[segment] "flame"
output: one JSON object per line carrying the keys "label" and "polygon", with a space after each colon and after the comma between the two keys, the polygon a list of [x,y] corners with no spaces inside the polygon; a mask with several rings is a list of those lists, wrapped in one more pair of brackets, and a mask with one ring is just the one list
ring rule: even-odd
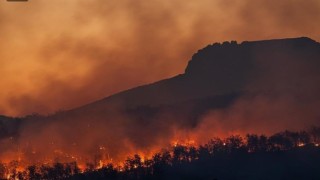
{"label": "flame", "polygon": [[195,140],[191,139],[187,139],[185,140],[173,140],[171,143],[171,144],[173,147],[177,147],[179,145],[190,147],[191,146],[196,146],[197,144]]}
{"label": "flame", "polygon": [[[79,145],[75,142],[69,144],[69,148],[62,148],[58,146],[58,143],[53,142],[49,142],[54,148],[49,152],[51,153],[46,152],[45,155],[41,154],[42,152],[28,144],[27,148],[22,146],[15,148],[15,150],[6,155],[2,155],[1,159],[3,163],[8,164],[14,160],[16,160],[16,167],[17,172],[21,172],[25,171],[27,167],[31,165],[35,165],[39,167],[43,165],[53,166],[56,162],[65,163],[76,162],[80,172],[85,172],[88,168],[88,163],[92,164],[91,169],[97,170],[105,167],[109,165],[109,164],[113,164],[120,172],[124,171],[124,163],[127,157],[132,157],[137,153],[141,158],[141,162],[145,162],[148,160],[152,159],[155,154],[159,152],[164,148],[172,148],[180,146],[189,147],[197,147],[203,143],[198,141],[201,140],[196,134],[189,134],[186,139],[181,138],[186,135],[182,133],[174,136],[173,136],[173,137],[166,146],[165,143],[159,145],[157,144],[148,149],[146,148],[134,148],[131,144],[127,144],[128,148],[126,153],[121,154],[120,158],[115,157],[114,154],[110,154],[110,151],[108,146],[104,144],[97,145],[93,154],[82,154],[77,151],[78,147],[74,148],[74,147]],[[298,142],[296,147],[303,147],[307,145],[305,142]],[[313,140],[310,143],[317,147],[320,145],[317,140]],[[227,138],[221,141],[223,146],[228,146]],[[10,177],[13,175],[9,173],[5,177]],[[138,165],[134,165],[133,168],[138,168]],[[248,150],[248,152],[253,152],[255,151]],[[245,140],[244,136],[240,136]]]}

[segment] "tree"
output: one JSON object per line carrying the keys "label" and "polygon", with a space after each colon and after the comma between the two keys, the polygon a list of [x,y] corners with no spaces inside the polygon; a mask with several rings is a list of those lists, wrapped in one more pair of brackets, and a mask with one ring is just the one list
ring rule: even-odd
{"label": "tree", "polygon": [[140,179],[138,178],[142,175],[143,169],[141,158],[138,154],[135,154],[132,158],[130,157],[125,161],[125,165],[124,166],[127,173],[129,173],[129,176],[133,177],[135,179]]}
{"label": "tree", "polygon": [[167,150],[165,150],[161,153],[157,153],[153,156],[152,161],[153,161],[153,165],[152,170],[153,168],[153,173],[154,179],[163,179],[164,172],[170,167],[170,164],[172,164],[172,158],[170,152]]}
{"label": "tree", "polygon": [[269,138],[269,142],[271,145],[271,150],[273,151],[288,150],[294,147],[294,142],[285,134],[287,133],[278,133],[273,135]]}
{"label": "tree", "polygon": [[199,155],[199,153],[197,149],[195,148],[197,147],[191,146],[188,148],[188,158],[189,162],[193,161],[197,159],[198,159]]}
{"label": "tree", "polygon": [[131,157],[127,158],[127,160],[125,162],[125,169],[129,170],[136,169],[140,167],[142,167],[142,163],[141,158],[138,154],[136,154],[132,157],[134,158],[129,158]]}
{"label": "tree", "polygon": [[187,147],[182,145],[176,145],[173,149],[173,163],[180,163],[186,161],[188,161],[188,156]]}
{"label": "tree", "polygon": [[309,133],[311,137],[311,141],[316,144],[320,144],[320,127],[314,127],[316,126],[312,127],[309,131]]}
{"label": "tree", "polygon": [[18,173],[17,169],[19,165],[19,162],[17,161],[11,161],[8,166],[9,173],[10,175],[9,179],[17,179],[18,177]]}
{"label": "tree", "polygon": [[259,149],[259,139],[258,135],[252,134],[247,134],[246,137],[247,142],[247,146],[248,152],[257,152]]}
{"label": "tree", "polygon": [[305,131],[301,131],[300,133],[299,131],[299,142],[303,144],[307,144],[311,143],[311,139],[310,134]]}
{"label": "tree", "polygon": [[2,163],[0,163],[0,179],[5,179],[6,178],[7,170],[4,164]]}
{"label": "tree", "polygon": [[260,135],[259,140],[259,151],[264,152],[268,151],[270,149],[269,147],[268,140],[267,136],[263,135]]}
{"label": "tree", "polygon": [[27,173],[28,177],[30,180],[34,180],[41,179],[41,176],[39,172],[38,171],[37,167],[34,165],[30,166],[28,166],[27,169]]}
{"label": "tree", "polygon": [[214,155],[215,154],[220,153],[225,151],[225,143],[219,138],[214,138],[212,139],[204,146],[207,150],[209,153]]}
{"label": "tree", "polygon": [[242,137],[238,135],[234,135],[236,136],[231,136],[229,137],[225,140],[226,146],[229,152],[231,152],[235,151],[239,149],[244,145]]}

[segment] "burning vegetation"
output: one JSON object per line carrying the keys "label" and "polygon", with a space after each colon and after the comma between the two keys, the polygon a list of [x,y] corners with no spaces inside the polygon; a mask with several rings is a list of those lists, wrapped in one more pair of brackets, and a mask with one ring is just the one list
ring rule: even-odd
{"label": "burning vegetation", "polygon": [[[320,44],[308,37],[239,43],[233,41],[209,45],[192,56],[184,73],[168,79],[124,91],[83,106],[45,116],[35,114],[19,118],[0,117],[0,143],[1,177],[9,179],[58,179],[73,178],[96,179],[109,177],[115,179],[211,179],[215,178],[232,179],[236,177],[249,177],[243,179],[276,179],[268,175],[268,171],[278,175],[283,179],[292,179],[291,176],[300,177],[307,174],[312,177],[303,179],[312,179],[315,175],[314,170],[319,170],[314,165],[319,155],[319,127],[303,132],[295,132],[320,123],[319,72]],[[249,134],[265,134],[266,136],[251,135],[245,136]],[[285,129],[290,131],[274,134]],[[297,174],[286,174],[289,170]],[[248,172],[257,172],[255,175]]]}
{"label": "burning vegetation", "polygon": [[[37,156],[37,152],[29,152],[21,149],[16,155],[17,159],[13,161],[0,163],[0,179],[20,179],[24,180],[35,179],[165,179],[169,178],[173,179],[182,178],[200,179],[217,178],[232,179],[240,175],[248,179],[252,179],[262,177],[267,174],[271,178],[276,179],[280,177],[286,177],[295,179],[305,177],[319,178],[319,167],[316,162],[320,162],[320,127],[314,127],[309,130],[297,132],[287,131],[277,133],[268,137],[264,135],[248,134],[245,136],[233,135],[223,139],[219,138],[214,138],[204,144],[197,145],[194,140],[179,141],[175,140],[170,146],[155,152],[151,155],[141,153],[129,155],[125,161],[121,162],[114,162],[103,146],[97,147],[97,152],[93,155],[93,161],[80,157],[66,153],[60,150],[55,150],[51,156],[55,158],[33,164],[25,161],[24,156],[29,155]],[[257,174],[252,174],[248,168],[252,168],[252,170],[260,170]],[[280,169],[277,171],[272,168],[273,165]],[[296,173],[291,173],[298,170],[300,170]],[[229,171],[233,172],[231,175]]]}

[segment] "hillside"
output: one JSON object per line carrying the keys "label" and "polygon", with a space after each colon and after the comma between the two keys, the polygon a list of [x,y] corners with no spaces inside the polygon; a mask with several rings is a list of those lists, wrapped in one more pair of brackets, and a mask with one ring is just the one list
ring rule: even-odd
{"label": "hillside", "polygon": [[[320,44],[311,39],[303,37],[299,38],[245,42],[238,44],[232,40],[232,42],[216,43],[198,51],[189,62],[184,74],[181,74],[174,77],[124,91],[78,108],[69,111],[66,113],[75,114],[83,114],[110,112],[116,107],[122,109],[134,109],[138,107],[143,107],[183,106],[195,102],[213,100],[210,104],[215,104],[215,97],[226,97],[226,103],[229,102],[231,97],[239,97],[243,94],[257,95],[266,93],[280,96],[287,93],[296,95],[308,92],[310,96],[319,90],[320,73],[317,68],[320,67]],[[224,104],[220,98],[219,103],[212,106],[219,106],[219,104]]]}
{"label": "hillside", "polygon": [[[63,149],[71,154],[80,154],[88,155],[103,144],[108,151],[108,155],[120,159],[127,155],[129,150],[147,150],[164,146],[183,132],[201,132],[204,136],[196,136],[204,141],[212,135],[222,135],[220,134],[210,134],[216,132],[246,132],[250,131],[262,133],[272,133],[286,129],[302,129],[314,125],[319,125],[320,85],[320,44],[312,39],[303,37],[297,38],[236,43],[232,42],[216,43],[208,46],[194,54],[188,64],[184,73],[174,77],[124,91],[89,104],[73,109],[61,112],[48,116],[29,116],[19,119],[0,117],[0,127],[2,140],[13,136],[23,147],[26,141],[29,148],[34,147],[39,148],[40,153],[45,146],[45,151],[50,154],[51,150]],[[76,144],[78,148],[70,148],[70,144]],[[11,145],[5,145],[9,151]],[[37,156],[32,158],[42,158],[38,154]]]}

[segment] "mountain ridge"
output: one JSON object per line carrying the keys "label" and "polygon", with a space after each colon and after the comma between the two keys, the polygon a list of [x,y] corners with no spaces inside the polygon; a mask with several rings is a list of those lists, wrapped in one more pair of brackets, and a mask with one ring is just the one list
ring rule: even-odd
{"label": "mountain ridge", "polygon": [[[235,41],[211,44],[200,50],[192,56],[183,74],[149,84],[129,89],[79,107],[57,113],[53,115],[21,118],[20,123],[7,123],[9,117],[1,118],[3,129],[10,129],[10,135],[16,133],[25,128],[34,129],[34,123],[37,130],[55,123],[62,125],[71,124],[84,130],[88,123],[106,126],[117,124],[120,119],[128,119],[130,126],[138,126],[141,122],[151,124],[160,121],[166,122],[173,119],[179,124],[190,127],[196,127],[206,113],[218,109],[227,109],[240,100],[245,98],[250,99],[261,96],[272,97],[282,97],[289,96],[293,99],[297,97],[308,103],[320,99],[317,95],[320,90],[320,73],[318,69],[320,65],[320,44],[310,38],[302,37],[296,38],[254,41],[245,41],[239,44]],[[12,128],[13,124],[17,127]]]}
{"label": "mountain ridge", "polygon": [[[115,99],[120,96],[125,96],[124,100],[126,96],[131,96],[127,94],[130,93],[135,95],[131,95],[135,97],[138,96],[134,93],[142,89],[152,90],[155,92],[152,94],[143,94],[149,96],[149,98],[155,95],[157,90],[162,88],[164,92],[165,91],[169,91],[169,97],[162,97],[161,99],[157,99],[158,102],[154,104],[155,106],[173,103],[175,103],[167,99],[173,98],[170,95],[172,90],[176,91],[174,97],[177,98],[176,94],[179,94],[179,90],[175,88],[168,89],[166,86],[172,86],[170,85],[164,85],[162,84],[171,83],[173,84],[178,82],[182,87],[186,88],[190,87],[190,85],[197,85],[197,83],[189,84],[185,82],[193,72],[192,67],[197,66],[196,62],[197,63],[201,62],[201,59],[197,58],[208,52],[205,51],[213,51],[211,50],[219,51],[222,49],[234,50],[234,49],[243,47],[246,48],[251,48],[255,46],[270,46],[270,45],[278,47],[295,46],[297,45],[300,48],[306,45],[315,45],[319,46],[319,43],[309,38],[305,37],[300,37],[298,38],[274,39],[270,40],[250,41],[244,41],[239,44],[235,41],[220,43],[215,43],[204,48],[200,50],[195,54],[193,55],[186,68],[184,73],[176,76],[158,81],[145,85],[140,86],[123,91],[86,105],[79,107],[75,109],[82,109],[89,106],[93,104],[99,104],[105,101],[111,101]],[[150,102],[142,100],[142,105],[153,105]],[[127,101],[132,101],[136,102],[138,100],[127,98],[129,99],[124,101],[129,102]],[[202,67],[207,67],[211,68],[212,65],[207,66],[202,64],[198,65]],[[202,70],[195,70],[196,73],[201,74]],[[225,92],[217,92],[217,95],[221,95]],[[208,57],[206,61],[207,63],[209,58],[212,60],[212,57]],[[213,94],[207,93],[206,96],[210,96]],[[181,101],[185,100],[184,97],[181,97]],[[228,92],[231,93],[236,91],[239,89]],[[187,95],[193,94],[190,91]],[[165,98],[168,102],[162,100]],[[190,99],[197,99],[197,97],[193,97],[195,98]],[[201,86],[204,84],[200,82]],[[244,49],[240,49],[241,52]],[[205,77],[208,74],[204,74]],[[182,90],[180,93],[184,93]],[[213,69],[208,69],[211,71]],[[195,86],[191,88],[196,88]],[[251,62],[244,62],[249,63]],[[241,62],[239,63],[245,63]],[[214,60],[218,59],[213,59]]]}

